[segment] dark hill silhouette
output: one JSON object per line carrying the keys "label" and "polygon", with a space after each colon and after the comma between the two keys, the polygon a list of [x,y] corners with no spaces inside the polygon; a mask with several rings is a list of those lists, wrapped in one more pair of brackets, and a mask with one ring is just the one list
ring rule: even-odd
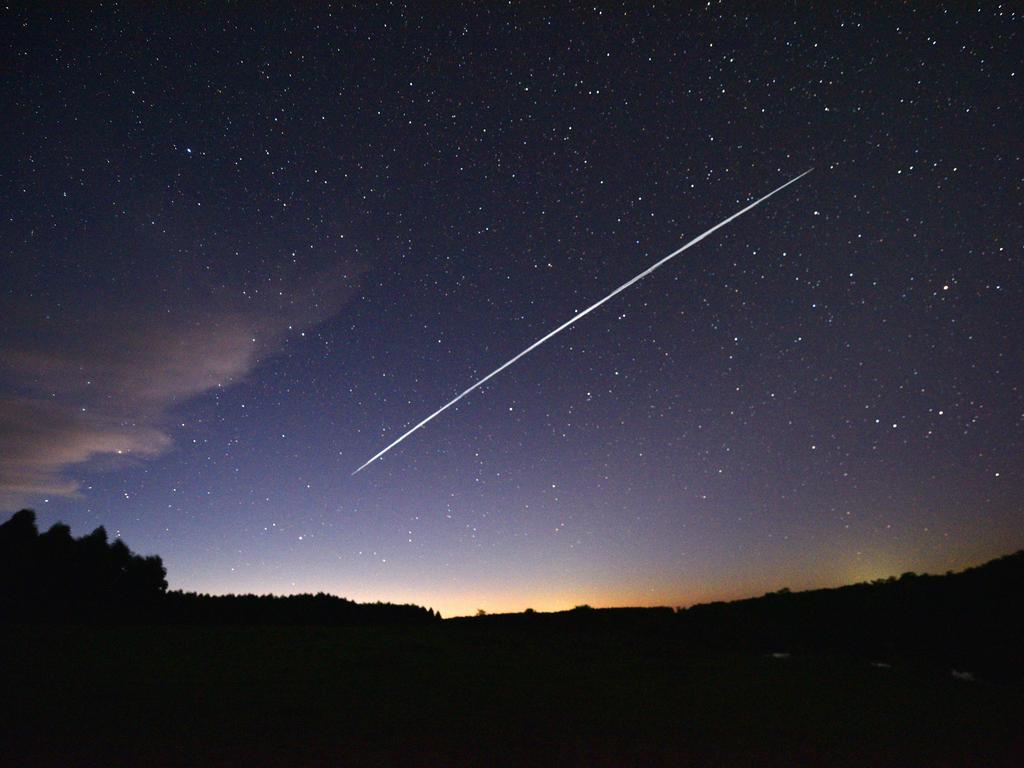
{"label": "dark hill silhouette", "polygon": [[110,543],[102,526],[82,538],[73,538],[67,525],[57,523],[41,535],[37,530],[35,512],[22,509],[0,526],[0,623],[164,623],[226,625],[302,625],[409,624],[430,622],[441,618],[434,611],[419,606],[382,603],[362,604],[328,594],[281,596],[234,595],[218,596],[167,590],[166,571],[160,557],[135,555],[119,538]]}
{"label": "dark hill silhouette", "polygon": [[1024,593],[1024,550],[960,572],[941,575],[919,575],[908,571],[901,576],[836,588],[794,592],[783,590],[743,600],[702,604],[675,611],[668,608],[580,608],[552,613],[487,614],[450,620],[464,631],[482,637],[497,632],[527,633],[554,629],[573,632],[616,631],[644,635],[649,642],[656,638],[668,654],[680,650],[767,654],[844,654],[879,663],[915,665],[963,672],[992,681],[1024,683],[1024,622],[1019,602]]}
{"label": "dark hill silhouette", "polygon": [[919,575],[908,571],[901,576],[837,588],[795,592],[784,590],[753,599],[697,605],[676,614],[685,635],[697,643],[741,651],[792,652],[840,651],[891,663],[911,661],[970,671],[992,680],[1024,680],[1024,623],[1020,605],[1024,587],[1024,550],[960,572],[941,575]]}

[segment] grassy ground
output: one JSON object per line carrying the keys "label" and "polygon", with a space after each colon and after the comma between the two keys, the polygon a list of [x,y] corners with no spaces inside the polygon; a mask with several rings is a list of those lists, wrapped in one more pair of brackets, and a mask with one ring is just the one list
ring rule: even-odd
{"label": "grassy ground", "polygon": [[667,634],[534,628],[505,630],[449,622],[427,627],[379,629],[239,628],[0,628],[0,765],[119,765],[330,766],[341,765],[780,765],[1007,766],[1024,764],[1024,696],[1020,690],[903,668],[881,669],[847,658],[737,656],[687,650]]}

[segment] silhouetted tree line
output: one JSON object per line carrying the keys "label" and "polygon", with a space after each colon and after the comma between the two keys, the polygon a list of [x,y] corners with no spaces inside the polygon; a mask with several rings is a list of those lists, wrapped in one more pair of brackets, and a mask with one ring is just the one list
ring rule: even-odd
{"label": "silhouetted tree line", "polygon": [[216,625],[315,625],[332,626],[355,625],[387,625],[427,623],[441,618],[433,610],[416,605],[384,603],[360,603],[325,593],[282,596],[246,594],[238,595],[232,594],[220,596],[177,591],[171,591],[164,596],[162,608],[164,620],[173,623]]}
{"label": "silhouetted tree line", "polygon": [[233,625],[306,625],[405,624],[424,623],[440,619],[436,612],[419,606],[382,603],[362,604],[324,593],[282,597],[249,595],[216,596],[167,590],[166,570],[159,556],[141,556],[132,552],[120,539],[109,540],[103,526],[80,538],[72,537],[69,527],[59,522],[43,533],[38,532],[34,511],[22,509],[0,526],[0,623],[134,622]]}

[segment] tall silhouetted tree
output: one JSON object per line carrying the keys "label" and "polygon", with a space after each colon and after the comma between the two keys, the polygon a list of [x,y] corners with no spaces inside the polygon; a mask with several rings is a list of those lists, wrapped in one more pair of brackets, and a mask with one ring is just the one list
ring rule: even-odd
{"label": "tall silhouetted tree", "polygon": [[159,557],[144,557],[134,554],[119,538],[110,543],[103,527],[75,540],[66,525],[58,523],[41,535],[37,531],[35,514],[30,510],[21,510],[0,526],[0,621],[42,621],[47,622],[104,620],[131,621],[153,616],[167,587],[166,572]]}

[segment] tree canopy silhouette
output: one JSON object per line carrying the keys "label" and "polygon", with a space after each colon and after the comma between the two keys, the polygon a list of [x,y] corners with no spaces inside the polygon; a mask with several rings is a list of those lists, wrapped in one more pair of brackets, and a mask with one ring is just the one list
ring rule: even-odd
{"label": "tree canopy silhouette", "polygon": [[72,537],[68,526],[58,522],[42,535],[37,530],[35,512],[26,509],[18,512],[0,526],[0,613],[5,621],[37,621],[50,622],[103,620],[121,618],[133,619],[153,613],[167,588],[166,572],[160,557],[135,555],[119,538],[110,542],[103,526],[78,539]]}
{"label": "tree canopy silhouette", "polygon": [[300,625],[407,624],[437,621],[441,615],[421,606],[384,603],[363,604],[325,593],[286,596],[260,595],[210,595],[167,590],[166,571],[160,557],[135,555],[119,538],[110,542],[103,526],[76,540],[67,525],[57,523],[40,535],[34,512],[25,508],[0,525],[0,623],[31,622],[134,622],[233,625]]}

